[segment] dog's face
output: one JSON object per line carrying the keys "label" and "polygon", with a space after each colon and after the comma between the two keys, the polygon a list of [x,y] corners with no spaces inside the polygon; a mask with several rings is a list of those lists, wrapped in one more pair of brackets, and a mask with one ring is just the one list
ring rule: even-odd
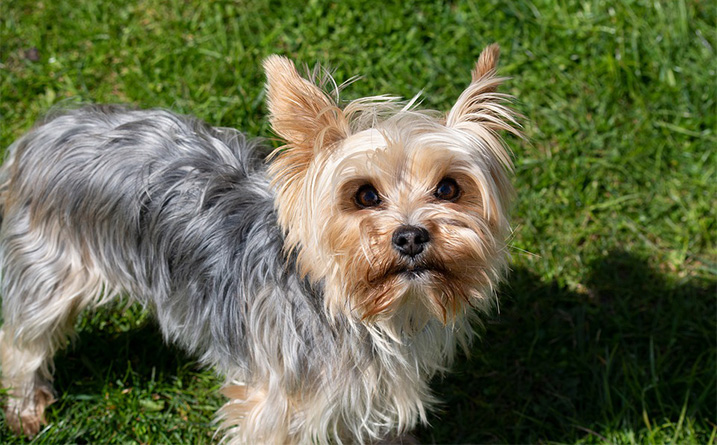
{"label": "dog's face", "polygon": [[266,61],[269,103],[273,128],[288,144],[276,151],[270,169],[277,191],[277,209],[289,249],[296,249],[299,268],[314,281],[323,281],[327,308],[365,321],[401,318],[402,330],[420,329],[432,315],[445,323],[471,306],[485,307],[506,264],[505,240],[509,227],[506,213],[512,191],[508,178],[510,160],[495,130],[515,131],[513,118],[495,90],[500,80],[493,76],[497,46],[483,52],[474,72],[474,81],[446,116],[400,108],[389,98],[376,97],[357,100],[342,109],[313,83],[299,76],[290,60],[274,56]]}

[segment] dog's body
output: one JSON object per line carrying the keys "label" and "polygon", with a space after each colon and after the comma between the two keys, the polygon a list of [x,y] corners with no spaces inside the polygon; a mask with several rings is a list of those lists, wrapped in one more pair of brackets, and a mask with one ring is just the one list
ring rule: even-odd
{"label": "dog's body", "polygon": [[[157,314],[165,337],[182,345],[232,380],[254,384],[265,379],[288,393],[273,393],[265,417],[288,416],[290,400],[299,390],[333,399],[325,402],[347,411],[363,404],[367,423],[378,426],[395,413],[380,412],[368,393],[380,388],[387,401],[384,411],[400,404],[417,411],[420,394],[390,396],[388,392],[395,385],[366,341],[370,337],[361,324],[349,328],[344,320],[327,321],[320,296],[293,271],[293,260],[282,255],[283,240],[274,209],[274,197],[254,146],[233,130],[211,128],[195,120],[159,110],[129,111],[120,108],[88,107],[56,117],[13,146],[3,173],[10,182],[4,210],[2,245],[4,280],[5,333],[24,346],[20,351],[9,342],[3,342],[3,372],[8,388],[26,386],[27,360],[41,364],[39,375],[22,399],[14,398],[25,428],[32,428],[39,406],[50,397],[48,361],[70,332],[77,312],[124,289]],[[373,372],[372,383],[350,395],[345,384],[351,374],[358,378]],[[320,411],[311,414],[328,418],[293,420],[331,427],[332,419]],[[272,428],[252,437],[272,437],[279,422],[262,422]],[[19,373],[13,373],[12,364],[22,365]],[[227,406],[227,413],[243,408]]]}
{"label": "dog's body", "polygon": [[224,428],[236,442],[284,442],[375,441],[402,435],[424,419],[432,401],[428,380],[451,363],[457,345],[467,345],[472,335],[470,323],[475,310],[487,309],[505,264],[506,207],[511,193],[504,169],[510,164],[494,131],[511,130],[512,117],[493,91],[499,82],[493,75],[497,47],[480,57],[472,86],[444,121],[379,100],[358,103],[363,119],[351,119],[349,107],[341,111],[311,83],[299,77],[285,58],[268,59],[269,103],[274,130],[288,142],[266,171],[259,146],[235,130],[209,127],[199,121],[160,110],[134,111],[118,107],[86,107],[51,118],[11,146],[0,176],[3,219],[0,240],[4,324],[0,344],[4,386],[10,390],[6,408],[8,423],[16,431],[34,435],[44,421],[44,408],[52,401],[51,358],[71,334],[75,317],[82,309],[126,292],[155,313],[165,338],[186,348],[226,377],[228,402],[219,413]]}

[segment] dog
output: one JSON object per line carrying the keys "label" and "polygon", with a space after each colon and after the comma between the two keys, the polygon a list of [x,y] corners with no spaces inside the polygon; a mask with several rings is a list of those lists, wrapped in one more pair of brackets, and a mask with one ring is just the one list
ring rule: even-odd
{"label": "dog", "polygon": [[447,113],[418,109],[416,99],[406,102],[387,96],[365,97],[340,106],[336,84],[321,70],[303,76],[289,59],[275,55],[264,60],[269,118],[274,132],[286,143],[264,159],[262,144],[233,129],[212,127],[196,119],[160,110],[134,110],[116,106],[86,106],[52,115],[10,146],[0,173],[0,255],[3,323],[0,341],[3,386],[9,391],[4,413],[13,432],[33,437],[45,423],[44,410],[53,400],[52,357],[72,336],[74,321],[81,311],[126,294],[155,314],[165,339],[184,348],[226,378],[226,403],[217,413],[219,428],[228,443],[370,443],[404,439],[418,423],[427,423],[427,412],[436,402],[428,385],[431,377],[448,369],[459,348],[467,349],[474,335],[474,324],[496,301],[495,290],[507,267],[512,160],[501,134],[522,135],[510,97],[496,91],[504,79],[495,74],[499,48],[494,43],[481,53],[472,72],[472,81]]}

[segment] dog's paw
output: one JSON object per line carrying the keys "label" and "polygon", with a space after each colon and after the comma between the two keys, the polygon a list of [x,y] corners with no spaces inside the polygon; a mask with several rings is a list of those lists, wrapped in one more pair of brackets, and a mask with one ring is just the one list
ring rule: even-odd
{"label": "dog's paw", "polygon": [[15,435],[23,435],[29,438],[33,437],[40,431],[41,427],[47,424],[45,417],[45,409],[55,400],[51,390],[45,387],[39,387],[35,389],[33,398],[27,399],[20,399],[9,397],[7,403],[5,410],[7,425]]}

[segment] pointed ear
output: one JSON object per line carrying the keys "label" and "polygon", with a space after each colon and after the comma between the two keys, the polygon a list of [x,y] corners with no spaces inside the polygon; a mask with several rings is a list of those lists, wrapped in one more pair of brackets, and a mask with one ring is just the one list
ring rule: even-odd
{"label": "pointed ear", "polygon": [[471,73],[473,83],[480,81],[484,77],[488,77],[495,74],[497,65],[499,59],[500,51],[499,45],[494,43],[485,48],[481,53],[477,62]]}
{"label": "pointed ear", "polygon": [[270,122],[275,132],[286,141],[289,149],[298,149],[304,152],[305,156],[312,157],[315,149],[330,146],[342,139],[349,133],[347,121],[338,105],[314,83],[301,77],[297,71],[293,62],[283,56],[273,55],[265,60],[263,65],[267,76],[267,93]]}
{"label": "pointed ear", "polygon": [[500,77],[496,77],[496,68],[500,52],[498,44],[491,44],[482,51],[472,72],[472,82],[460,96],[446,117],[446,126],[453,127],[470,126],[478,124],[491,132],[506,131],[520,136],[515,114],[505,103],[511,96],[495,92],[505,79]]}
{"label": "pointed ear", "polygon": [[286,141],[286,145],[278,148],[271,154],[268,172],[277,193],[276,199],[279,224],[286,234],[285,247],[289,252],[298,249],[305,226],[310,219],[306,215],[309,209],[305,204],[304,192],[307,173],[316,154],[322,150],[330,149],[350,134],[348,121],[336,102],[323,92],[319,85],[300,76],[290,59],[273,54],[263,62],[267,78],[267,99],[271,125],[276,134]]}

